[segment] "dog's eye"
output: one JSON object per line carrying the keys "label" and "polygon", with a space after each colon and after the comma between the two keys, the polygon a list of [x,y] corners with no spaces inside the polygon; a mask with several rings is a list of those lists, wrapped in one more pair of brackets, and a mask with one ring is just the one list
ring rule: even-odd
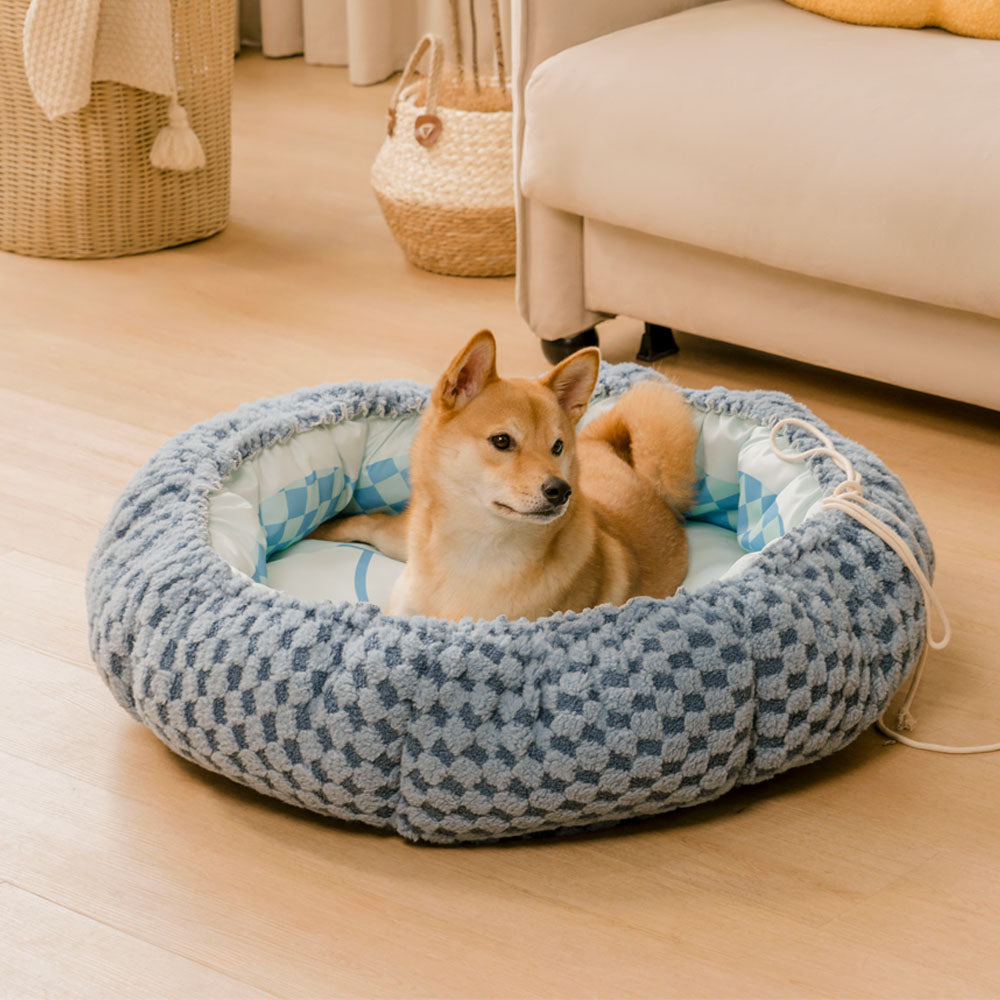
{"label": "dog's eye", "polygon": [[551,450],[554,455],[560,455],[563,450],[563,442],[561,439],[557,439],[553,446]]}
{"label": "dog's eye", "polygon": [[511,446],[512,442],[510,436],[506,434],[497,434],[490,437],[489,440],[497,450],[508,450]]}

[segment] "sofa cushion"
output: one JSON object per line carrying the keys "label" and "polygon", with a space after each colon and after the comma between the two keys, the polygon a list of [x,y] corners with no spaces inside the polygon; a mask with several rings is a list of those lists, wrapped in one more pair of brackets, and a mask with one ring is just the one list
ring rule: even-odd
{"label": "sofa cushion", "polygon": [[525,194],[554,208],[801,273],[922,301],[1000,317],[1000,127],[1000,60],[996,44],[929,29],[918,31],[848,25],[797,9],[781,0],[725,0],[626,29],[566,50],[538,65],[526,88],[521,183]]}

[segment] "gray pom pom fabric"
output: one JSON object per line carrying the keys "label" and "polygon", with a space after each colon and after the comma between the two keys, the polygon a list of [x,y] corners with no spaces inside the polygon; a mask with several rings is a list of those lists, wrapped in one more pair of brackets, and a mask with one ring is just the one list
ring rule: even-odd
{"label": "gray pom pom fabric", "polygon": [[[853,740],[879,716],[923,648],[925,614],[919,587],[893,550],[841,512],[823,511],[769,544],[745,571],[662,601],[645,598],[540,620],[449,621],[383,616],[373,604],[310,603],[269,588],[232,569],[208,544],[207,499],[245,459],[300,432],[343,420],[414,415],[425,405],[428,389],[406,382],[330,385],[249,404],[195,426],[170,441],[136,474],[114,508],[89,565],[87,587],[91,652],[115,699],[178,755],[267,795],[330,816],[394,830],[406,838],[437,843],[490,840],[556,829],[602,825],[699,803],[833,753]],[[871,452],[835,434],[792,398],[776,393],[715,390],[685,392],[693,407],[740,416],[768,427],[787,415],[803,417],[826,431],[862,476],[867,497],[896,514],[929,574],[933,555],[927,533],[902,485]],[[616,394],[651,372],[633,365],[604,366],[597,393]],[[808,465],[823,487],[833,488],[843,476],[828,458],[817,456]],[[789,434],[792,449],[806,450],[816,442],[797,429]]]}

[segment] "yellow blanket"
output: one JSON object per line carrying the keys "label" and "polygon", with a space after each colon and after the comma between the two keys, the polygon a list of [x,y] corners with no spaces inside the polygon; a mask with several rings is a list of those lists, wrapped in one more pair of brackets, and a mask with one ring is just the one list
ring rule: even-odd
{"label": "yellow blanket", "polygon": [[832,18],[857,24],[911,28],[939,27],[954,33],[973,37],[995,39],[1000,38],[1000,0],[787,0],[797,7]]}

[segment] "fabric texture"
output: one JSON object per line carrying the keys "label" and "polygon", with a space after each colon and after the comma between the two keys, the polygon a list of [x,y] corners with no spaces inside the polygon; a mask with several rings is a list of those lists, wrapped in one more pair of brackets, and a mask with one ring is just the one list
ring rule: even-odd
{"label": "fabric texture", "polygon": [[[982,314],[933,306],[805,275],[608,224],[585,220],[583,281],[589,305],[602,311],[634,317],[802,361],[1000,410],[1000,320]],[[547,256],[530,262],[542,274],[566,258]]]}
{"label": "fabric texture", "polygon": [[92,80],[110,80],[170,97],[176,94],[170,0],[56,0],[33,0],[25,20],[24,39],[25,62],[29,83],[39,105],[48,118],[54,119],[83,107],[89,102]]}
{"label": "fabric texture", "polygon": [[797,7],[838,20],[863,25],[909,28],[938,27],[966,36],[993,39],[1000,38],[1000,4],[995,0],[786,0]]}
{"label": "fabric texture", "polygon": [[563,50],[537,66],[524,91],[520,184],[526,197],[572,216],[592,219],[819,278],[940,306],[1000,317],[1000,284],[995,280],[1000,206],[995,164],[1000,160],[1000,132],[994,126],[1000,67],[995,44],[941,32],[866,29],[810,14],[779,0],[724,0],[607,34]]}
{"label": "fabric texture", "polygon": [[187,172],[206,167],[204,148],[191,128],[186,111],[179,102],[175,69],[174,35],[171,0],[43,0],[32,0],[25,17],[23,41],[26,76],[35,99],[50,121],[88,105],[93,81],[110,81],[169,97],[168,124],[160,130],[150,150],[150,161],[157,169]]}
{"label": "fabric texture", "polygon": [[320,523],[339,513],[402,511],[409,497],[409,450],[419,422],[415,419],[344,421],[331,428],[319,428],[295,436],[286,447],[272,447],[242,465],[208,501],[209,536],[212,547],[235,568],[262,582],[266,582],[268,558],[302,539]]}
{"label": "fabric texture", "polygon": [[[743,574],[664,601],[646,599],[538,620],[451,622],[381,615],[373,605],[309,603],[264,587],[226,564],[208,545],[207,499],[250,455],[311,428],[350,418],[412,416],[425,405],[429,391],[410,382],[332,385],[249,404],[198,425],[172,439],[138,472],[116,504],[87,570],[90,645],[99,670],[120,703],[182,757],[276,798],[326,815],[392,829],[408,838],[438,843],[480,841],[557,829],[602,825],[701,802],[837,751],[876,719],[922,649],[924,613],[919,587],[894,553],[868,531],[838,512],[821,512],[764,549]],[[899,516],[929,574],[933,555],[926,531],[900,482],[869,451],[830,432],[863,477],[867,496]],[[793,414],[827,427],[782,393],[687,391],[696,409],[736,414],[766,425]],[[651,372],[635,365],[604,366],[598,391],[615,394]],[[832,489],[842,474],[818,455],[808,465],[820,484]],[[812,446],[793,431],[790,446]]]}

